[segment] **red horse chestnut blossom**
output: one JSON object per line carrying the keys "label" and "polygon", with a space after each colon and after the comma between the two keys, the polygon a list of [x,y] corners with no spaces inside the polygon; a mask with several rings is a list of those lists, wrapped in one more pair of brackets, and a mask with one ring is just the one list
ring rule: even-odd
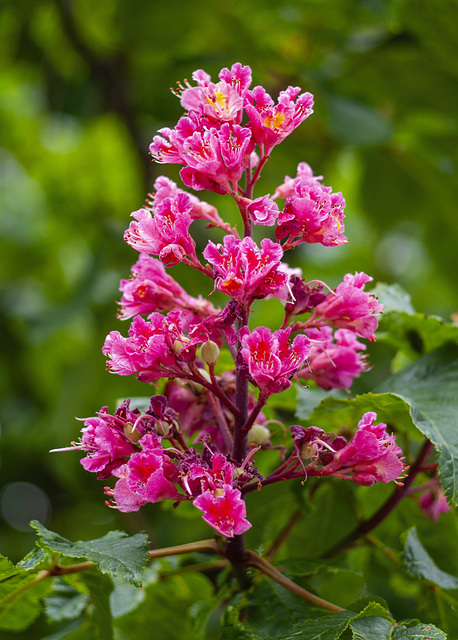
{"label": "red horse chestnut blossom", "polygon": [[[288,426],[263,411],[271,396],[289,389],[299,377],[326,390],[350,387],[354,379],[368,368],[363,339],[374,340],[382,305],[364,286],[372,279],[363,273],[348,274],[333,292],[324,282],[303,278],[301,269],[287,264],[287,252],[310,242],[334,248],[347,242],[343,226],[345,201],[341,193],[332,192],[304,161],[298,165],[295,178],[286,177],[272,195],[253,192],[273,149],[312,114],[313,95],[291,85],[274,101],[261,85],[251,89],[251,68],[238,63],[221,70],[215,83],[203,69],[193,73],[194,86],[187,82],[175,91],[185,112],[174,127],[161,128],[149,148],[154,161],[179,165],[183,186],[198,192],[205,190],[228,197],[241,217],[237,227],[222,219],[214,206],[198,199],[167,177],[157,177],[147,206],[135,211],[124,240],[140,254],[129,279],[121,280],[120,320],[131,319],[127,338],[116,330],[108,334],[103,347],[109,371],[120,376],[135,375],[140,382],[159,384],[164,395],[153,395],[146,411],[124,402],[112,415],[105,406],[96,417],[86,419],[81,439],[68,449],[84,451],[83,466],[107,482],[108,505],[123,512],[136,511],[146,504],[170,499],[176,505],[189,500],[218,535],[226,538],[221,554],[235,562],[245,562],[243,535],[251,526],[244,497],[268,484],[301,478],[330,476],[362,485],[400,480],[404,467],[402,453],[385,424],[375,424],[376,413],[365,413],[350,441],[343,433],[329,434],[319,427],[291,426],[292,441],[282,440]],[[187,285],[202,288],[194,298],[177,282],[183,267],[199,271],[199,280],[189,279]],[[189,230],[195,220],[205,220],[213,238],[196,243]],[[256,327],[254,312],[259,299],[278,310]],[[222,309],[216,309],[202,293],[223,298]],[[274,227],[269,237],[253,238],[253,226],[259,236],[266,227]],[[257,469],[265,449],[270,449],[270,462]],[[277,316],[282,319],[279,328],[272,327]],[[280,436],[269,425],[277,425]]]}

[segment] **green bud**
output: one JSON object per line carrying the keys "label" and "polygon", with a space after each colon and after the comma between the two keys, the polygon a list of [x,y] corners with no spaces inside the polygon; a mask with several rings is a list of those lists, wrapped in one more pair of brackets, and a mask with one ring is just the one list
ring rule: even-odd
{"label": "green bud", "polygon": [[262,445],[268,440],[270,436],[270,432],[268,428],[260,424],[254,424],[248,432],[248,444]]}
{"label": "green bud", "polygon": [[124,427],[123,431],[126,436],[131,442],[135,444],[138,443],[142,436],[142,435],[138,429],[134,429],[134,425],[132,423],[128,422],[124,425]]}
{"label": "green bud", "polygon": [[208,340],[200,346],[200,351],[201,357],[204,362],[209,365],[214,365],[218,358],[220,351],[218,345],[214,341]]}

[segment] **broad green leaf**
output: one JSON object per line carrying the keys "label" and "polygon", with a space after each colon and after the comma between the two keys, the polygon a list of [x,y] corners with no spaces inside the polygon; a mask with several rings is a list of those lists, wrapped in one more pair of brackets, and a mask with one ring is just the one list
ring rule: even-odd
{"label": "broad green leaf", "polygon": [[379,327],[380,338],[401,350],[413,360],[438,348],[448,342],[458,343],[458,326],[446,322],[440,318],[417,313],[413,314],[399,311],[381,315]]}
{"label": "broad green leaf", "polygon": [[433,443],[439,454],[438,460],[441,482],[448,497],[456,504],[458,500],[458,345],[448,343],[439,349],[420,358],[400,372],[390,377],[375,390],[380,393],[368,393],[345,400],[330,398],[323,401],[312,413],[307,422],[331,431],[337,431],[344,426],[354,429],[364,412],[373,411],[377,413],[377,421],[393,425],[396,430],[414,434],[416,428]]}
{"label": "broad green leaf", "polygon": [[323,616],[323,617],[305,621],[294,626],[288,634],[277,637],[280,640],[338,640],[348,627],[351,620],[354,616],[352,612],[343,611],[330,616]]}
{"label": "broad green leaf", "polygon": [[39,639],[41,640],[93,640],[94,636],[94,631],[91,627],[91,623],[83,618],[71,622],[64,627],[55,632]]}
{"label": "broad green leaf", "polygon": [[439,569],[421,543],[418,537],[415,526],[408,531],[403,551],[403,559],[409,573],[413,576],[431,581],[444,589],[458,589],[458,578]]}
{"label": "broad green leaf", "polygon": [[[133,610],[142,603],[146,595],[144,589],[139,589],[127,581],[114,577],[113,580],[114,588],[110,595],[110,605],[112,616],[116,618],[124,615]],[[144,573],[144,584],[146,582]]]}
{"label": "broad green leaf", "polygon": [[325,390],[317,388],[305,388],[298,386],[297,389],[297,401],[296,418],[307,420],[315,408],[324,400],[329,398],[344,399],[342,400],[348,399],[348,393],[342,390],[325,391]]}
{"label": "broad green leaf", "polygon": [[362,619],[356,619],[351,622],[351,626],[353,633],[353,640],[391,640],[392,623],[388,620],[384,618],[370,616],[372,617],[365,617]]}
{"label": "broad green leaf", "polygon": [[384,305],[382,318],[386,316],[387,313],[395,311],[405,312],[409,314],[414,314],[415,310],[412,304],[410,295],[398,284],[393,284],[389,285],[379,281],[371,291],[372,294],[378,297],[379,302]]}
{"label": "broad green leaf", "polygon": [[109,604],[109,595],[113,588],[112,582],[110,578],[94,571],[87,571],[82,574],[82,579],[88,589],[91,601],[94,607],[92,614],[92,620],[96,629],[96,635],[99,640],[113,640],[113,629],[111,612]]}
{"label": "broad green leaf", "polygon": [[190,637],[192,623],[189,611],[190,607],[199,601],[208,601],[213,596],[213,588],[209,580],[203,575],[196,572],[172,575],[144,585],[145,597],[142,603],[130,612],[114,620],[117,640],[151,640],[152,637],[170,640],[180,640]]}
{"label": "broad green leaf", "polygon": [[50,620],[54,622],[61,622],[65,620],[72,620],[78,618],[82,613],[86,607],[89,601],[89,596],[63,581],[59,582],[55,581],[52,592],[46,598],[44,602],[45,613]]}
{"label": "broad green leaf", "polygon": [[387,380],[379,387],[377,391],[393,393],[410,406],[410,414],[416,426],[434,445],[439,455],[438,460],[441,483],[447,495],[453,503],[458,504],[458,345],[450,343],[424,356]]}
{"label": "broad green leaf", "polygon": [[123,532],[113,530],[101,538],[95,540],[71,542],[58,534],[47,529],[37,521],[33,521],[31,525],[38,533],[41,543],[47,550],[58,553],[70,558],[84,558],[97,564],[101,572],[125,578],[137,585],[141,584],[142,571],[147,561],[148,540],[146,534],[137,534],[130,536]]}
{"label": "broad green leaf", "polygon": [[441,630],[431,624],[418,624],[407,628],[403,623],[393,630],[392,634],[389,640],[447,640],[447,635]]}
{"label": "broad green leaf", "polygon": [[25,629],[37,618],[40,613],[42,608],[41,601],[48,593],[52,585],[52,581],[48,579],[41,580],[37,580],[35,575],[29,574],[25,571],[21,571],[21,573],[1,582],[0,585],[0,629],[15,631],[20,631]]}
{"label": "broad green leaf", "polygon": [[327,398],[318,405],[307,420],[307,424],[319,426],[327,431],[337,432],[343,427],[355,429],[364,412],[372,411],[377,413],[377,422],[383,422],[395,425],[397,430],[415,434],[415,426],[409,413],[409,404],[403,399],[392,393],[375,393],[372,392],[345,399]]}

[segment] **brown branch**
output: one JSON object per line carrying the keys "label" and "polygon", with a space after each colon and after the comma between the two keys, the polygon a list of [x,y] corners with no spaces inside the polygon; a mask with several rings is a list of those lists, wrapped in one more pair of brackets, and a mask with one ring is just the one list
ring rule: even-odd
{"label": "brown branch", "polygon": [[409,491],[418,474],[423,468],[423,464],[430,454],[434,449],[434,445],[428,440],[426,440],[414,463],[410,468],[408,475],[403,484],[398,486],[395,491],[380,509],[369,518],[363,521],[348,535],[323,555],[324,558],[329,558],[346,549],[352,546],[354,542],[360,538],[365,536],[378,526],[391,512],[405,496],[409,494]]}
{"label": "brown branch", "polygon": [[296,595],[319,607],[332,612],[339,612],[346,610],[339,606],[329,602],[319,597],[304,589],[286,577],[265,559],[249,549],[246,553],[246,559],[244,565],[254,567],[275,581],[289,590]]}

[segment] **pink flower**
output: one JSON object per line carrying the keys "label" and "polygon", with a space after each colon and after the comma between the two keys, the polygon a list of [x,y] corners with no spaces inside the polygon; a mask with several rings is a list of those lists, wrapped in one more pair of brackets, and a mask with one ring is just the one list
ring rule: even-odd
{"label": "pink flower", "polygon": [[242,347],[240,354],[242,361],[247,365],[249,374],[255,385],[259,387],[264,396],[281,392],[291,386],[291,379],[304,365],[310,353],[311,345],[309,338],[304,335],[297,335],[291,344],[289,340],[290,329],[278,330],[272,333],[267,327],[257,327],[251,333],[247,330],[241,332],[241,343]]}
{"label": "pink flower", "polygon": [[347,243],[347,238],[343,235],[344,227],[343,223],[344,215],[345,201],[341,193],[332,193],[331,188],[322,185],[316,180],[301,177],[294,180],[294,194],[286,200],[284,209],[279,215],[276,236],[279,240],[288,237],[287,246],[291,248],[303,242],[312,243],[320,243],[326,246],[333,246]]}
{"label": "pink flower", "polygon": [[333,340],[333,330],[329,327],[323,327],[319,329],[306,330],[307,335],[314,341],[311,351],[309,365],[299,373],[297,377],[314,380],[322,388],[326,390],[348,388],[352,385],[354,379],[367,368],[364,356],[357,351],[366,349],[365,345],[357,340],[353,331],[343,329],[337,330]]}
{"label": "pink flower", "polygon": [[314,176],[311,167],[305,162],[298,163],[296,178],[290,178],[289,176],[285,176],[285,182],[276,189],[273,198],[287,198],[293,196],[295,193],[295,184],[297,177],[303,182],[320,182],[323,178],[323,176]]}
{"label": "pink flower", "polygon": [[361,272],[354,275],[346,274],[343,281],[336,289],[335,293],[328,295],[316,308],[316,313],[331,323],[334,327],[349,329],[353,331],[358,335],[371,341],[375,340],[375,331],[378,325],[376,314],[382,313],[383,305],[378,302],[376,296],[364,290],[365,283],[373,279]]}
{"label": "pink flower", "polygon": [[225,228],[225,224],[218,214],[216,208],[204,201],[199,200],[195,195],[187,193],[178,187],[175,182],[164,176],[159,176],[154,183],[153,206],[157,206],[161,202],[168,197],[175,199],[179,193],[185,194],[189,197],[192,207],[189,214],[193,220],[200,219],[206,220],[213,225]]}
{"label": "pink flower", "polygon": [[250,119],[254,138],[256,142],[261,148],[265,148],[265,154],[269,154],[272,148],[283,140],[313,112],[313,97],[309,92],[299,95],[301,89],[297,87],[290,87],[279,94],[278,104],[276,104],[262,86],[258,86],[247,92],[247,103],[245,109],[247,114]]}
{"label": "pink flower", "polygon": [[147,434],[140,441],[143,450],[132,455],[127,463],[112,473],[120,479],[116,482],[113,494],[117,508],[122,512],[136,511],[147,502],[154,503],[166,499],[176,499],[178,495],[177,487],[172,483],[178,481],[178,472],[175,466],[169,459],[164,449],[158,444],[158,440],[151,434]]}
{"label": "pink flower", "polygon": [[166,198],[154,207],[154,217],[148,209],[141,209],[131,214],[137,222],[131,222],[125,234],[125,241],[137,251],[157,255],[169,267],[182,261],[184,257],[195,257],[195,244],[188,231],[192,219],[189,213],[192,209],[192,204],[188,195],[183,192],[178,194],[175,198]]}
{"label": "pink flower", "polygon": [[247,210],[256,225],[273,226],[278,218],[279,212],[278,205],[267,195],[254,200],[247,206]]}
{"label": "pink flower", "polygon": [[188,111],[193,111],[213,124],[228,122],[232,124],[240,124],[243,116],[244,95],[251,83],[251,68],[237,63],[232,66],[231,70],[225,68],[219,73],[220,82],[215,84],[211,82],[210,76],[201,70],[194,72],[192,77],[198,83],[196,87],[190,86],[183,91],[180,96],[181,105]]}
{"label": "pink flower", "polygon": [[192,500],[195,507],[202,511],[204,520],[219,532],[228,537],[241,534],[252,526],[246,519],[246,508],[239,489],[234,486],[234,466],[222,453],[213,453],[209,447],[202,455],[200,459],[196,456],[190,463],[183,462],[181,473],[183,486]]}
{"label": "pink flower", "polygon": [[100,413],[104,417],[93,417],[86,420],[82,432],[81,445],[76,446],[88,453],[81,461],[82,466],[88,471],[97,473],[99,479],[107,478],[111,476],[114,469],[124,464],[126,458],[130,456],[135,450],[133,444],[124,433],[122,428],[116,418],[109,415],[105,406]]}
{"label": "pink flower", "polygon": [[193,505],[203,512],[203,519],[217,531],[227,537],[231,537],[242,534],[250,528],[251,524],[246,518],[246,507],[239,490],[231,487],[230,485],[223,485],[213,491],[208,490],[201,494],[193,501]]}
{"label": "pink flower", "polygon": [[211,240],[203,252],[204,257],[214,268],[215,282],[217,289],[230,296],[241,303],[249,303],[256,298],[264,298],[268,295],[274,294],[284,286],[288,278],[287,274],[279,269],[280,262],[283,254],[281,247],[266,237],[261,242],[261,249],[249,236],[241,240],[225,235],[223,247],[221,244],[215,245]]}
{"label": "pink flower", "polygon": [[248,128],[224,123],[219,130],[215,128],[200,130],[195,132],[183,142],[182,151],[182,158],[185,168],[180,171],[180,175],[185,185],[196,190],[206,189],[223,194],[232,192],[232,185],[238,182],[244,172],[247,160],[252,151],[251,138],[251,133]]}
{"label": "pink flower", "polygon": [[354,483],[369,486],[378,481],[385,483],[399,478],[404,468],[404,465],[399,455],[403,453],[396,443],[395,436],[386,432],[386,424],[382,423],[374,425],[377,416],[375,412],[366,412],[359,423],[357,432],[347,446],[341,449],[335,454],[332,466],[335,472],[337,464],[340,471],[352,472]]}
{"label": "pink flower", "polygon": [[418,499],[418,504],[425,516],[435,522],[439,519],[440,515],[451,510],[451,507],[448,505],[446,497],[438,480],[437,479],[433,486],[422,493],[422,494]]}
{"label": "pink flower", "polygon": [[191,296],[170,276],[166,272],[161,262],[145,253],[141,253],[138,261],[132,268],[132,278],[128,280],[121,280],[120,290],[123,294],[120,303],[119,317],[125,320],[138,314],[145,315],[157,311],[167,311],[177,308],[185,308],[203,314],[215,314],[216,310],[210,302],[201,298],[196,299]]}
{"label": "pink flower", "polygon": [[189,368],[183,369],[183,363],[196,360],[196,350],[199,345],[208,340],[221,342],[222,334],[226,336],[229,343],[233,343],[233,332],[226,325],[226,317],[224,312],[204,318],[187,310],[174,309],[165,316],[153,311],[146,320],[139,316],[135,316],[129,328],[129,337],[124,337],[117,331],[111,332],[107,337],[102,351],[109,359],[107,365],[110,372],[120,375],[136,374],[138,380],[145,382],[156,382],[164,377],[179,377],[184,373],[189,376]]}

